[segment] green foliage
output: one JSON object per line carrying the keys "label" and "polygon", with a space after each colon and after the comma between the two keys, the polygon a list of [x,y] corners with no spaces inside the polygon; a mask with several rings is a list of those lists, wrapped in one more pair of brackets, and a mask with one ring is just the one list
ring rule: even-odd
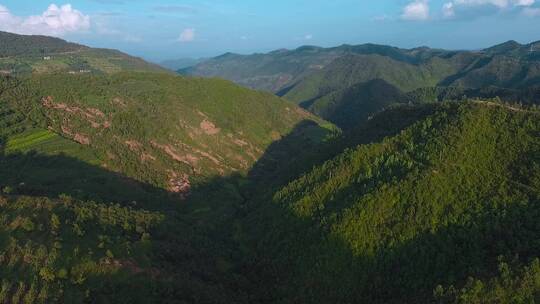
{"label": "green foliage", "polygon": [[[429,302],[435,289],[436,294],[451,299],[462,297],[461,303],[494,303],[514,303],[511,297],[520,294],[516,289],[523,288],[522,302],[527,302],[537,291],[521,273],[508,285],[487,279],[497,274],[498,256],[519,257],[518,263],[525,263],[538,257],[538,226],[536,222],[539,201],[540,151],[538,112],[489,102],[441,103],[434,114],[417,122],[397,135],[379,142],[350,149],[287,185],[275,194],[269,206],[257,210],[250,223],[274,221],[253,236],[263,260],[272,261],[261,269],[265,278],[280,280],[275,294],[292,302],[354,302],[362,300],[372,303]],[[451,284],[458,290],[464,287],[469,298],[446,291]],[[467,277],[477,277],[485,283],[467,283]],[[492,296],[483,302],[482,294]],[[491,292],[497,285],[501,292]]]}
{"label": "green foliage", "polygon": [[399,102],[403,99],[403,95],[400,90],[384,81],[385,80],[376,79],[365,83],[361,83],[329,94],[300,105],[313,113],[325,119],[334,123],[342,129],[346,131],[350,130],[364,123],[374,114],[393,104]]}
{"label": "green foliage", "polygon": [[62,40],[57,38],[42,36],[29,36],[0,32],[0,74],[7,73],[13,75],[27,75],[33,73],[45,74],[56,73],[68,74],[103,73],[114,73],[124,71],[149,71],[163,73],[169,73],[158,66],[114,50],[100,49],[94,49]]}
{"label": "green foliage", "polygon": [[[7,301],[28,303],[57,301],[67,297],[79,297],[78,302],[88,301],[92,302],[102,293],[108,293],[100,283],[104,276],[116,276],[120,272],[128,273],[134,271],[129,268],[128,263],[146,263],[144,259],[149,253],[142,244],[140,240],[141,235],[160,224],[163,220],[162,214],[135,210],[111,204],[104,205],[93,202],[82,202],[74,200],[63,200],[21,196],[17,197],[0,197],[5,202],[0,209],[0,230],[2,234],[2,246],[0,246],[0,274],[3,280],[0,296],[3,302]],[[99,248],[98,244],[102,239],[106,239],[106,248]],[[73,230],[73,226],[84,232],[84,238]],[[137,275],[132,273],[135,283]]]}
{"label": "green foliage", "polygon": [[439,303],[534,303],[538,301],[540,296],[540,260],[536,257],[532,262],[527,265],[522,266],[519,262],[515,261],[511,264],[501,260],[498,266],[499,273],[493,277],[482,280],[469,277],[464,287],[458,290],[454,286],[444,287],[439,284],[434,291],[434,296]]}
{"label": "green foliage", "polygon": [[[424,47],[412,49],[403,49],[387,46],[369,44],[353,46],[347,45],[333,48],[303,47],[293,50],[283,50],[262,54],[245,55],[227,54],[203,62],[181,71],[182,74],[207,77],[221,77],[251,88],[267,90],[282,96],[341,127],[348,129],[365,122],[366,118],[385,108],[388,104],[408,102],[428,102],[448,100],[464,100],[468,98],[493,98],[499,95],[504,101],[537,104],[537,97],[540,72],[537,58],[529,52],[530,47],[511,41],[479,52],[438,50]],[[381,82],[387,82],[387,87],[381,86]]]}
{"label": "green foliage", "polygon": [[[343,46],[330,51],[312,46],[253,57],[258,65],[252,70],[270,77],[252,77],[241,67],[242,56],[229,54],[213,61],[238,64],[239,81],[276,90],[306,78],[288,93],[310,98],[303,106],[339,123],[348,130],[342,136],[334,126],[271,94],[242,89],[226,81],[185,78],[166,74],[125,72],[149,67],[144,63],[114,51],[84,48],[52,54],[51,60],[36,59],[34,55],[1,58],[0,66],[31,66],[36,74],[23,78],[4,77],[0,78],[0,237],[0,303],[432,303],[530,303],[539,299],[540,201],[540,113],[533,107],[535,90],[440,88],[435,85],[457,83],[491,65],[485,57],[503,56],[504,70],[512,72],[516,63],[506,57],[519,58],[521,46],[509,44],[482,53],[449,52],[426,49],[405,50],[377,45]],[[516,96],[524,97],[524,105],[504,103]],[[67,74],[71,69],[90,69],[91,73]],[[502,76],[492,81],[513,86],[522,82],[504,82]],[[467,101],[464,96],[491,99]]]}
{"label": "green foliage", "polygon": [[45,56],[52,53],[71,52],[84,48],[83,46],[67,42],[61,39],[43,36],[28,36],[20,35],[4,32],[0,32],[0,38],[1,44],[0,53],[0,57],[21,56]]}
{"label": "green foliage", "polygon": [[[6,89],[2,98],[10,110],[6,123],[14,114],[25,128],[7,135],[6,152],[25,152],[33,149],[52,154],[62,152],[85,161],[104,165],[112,170],[122,172],[128,176],[169,190],[186,175],[192,184],[213,176],[247,171],[254,162],[271,142],[289,133],[294,125],[304,120],[316,121],[315,128],[324,122],[292,105],[269,94],[249,91],[222,80],[189,79],[165,74],[143,73],[119,73],[109,77],[86,75],[77,76],[59,75],[36,76],[8,86],[9,79],[4,79]],[[65,138],[90,146],[95,155],[88,155],[88,149],[71,149]],[[333,132],[333,126],[328,126],[328,133]]]}
{"label": "green foliage", "polygon": [[[280,163],[299,166],[301,153],[327,141],[339,131],[334,126],[270,94],[250,91],[221,80],[188,79],[165,74],[129,72],[112,75],[35,75],[25,78],[3,77],[0,82],[1,123],[6,125],[0,136],[0,187],[8,190],[0,201],[0,206],[16,206],[20,200],[36,203],[22,211],[7,208],[0,216],[14,223],[6,233],[0,227],[0,250],[15,248],[45,255],[55,253],[52,265],[44,262],[23,270],[17,268],[26,255],[19,253],[8,256],[6,264],[0,264],[0,272],[9,276],[4,294],[7,300],[28,301],[47,303],[64,302],[167,303],[181,301],[192,303],[229,303],[247,299],[249,287],[239,267],[242,259],[234,246],[229,224],[235,220],[245,198],[238,188],[251,186],[244,177],[275,141],[293,134],[291,151],[298,153],[298,159],[288,159],[286,152],[277,154]],[[160,221],[149,226],[139,214],[159,215]],[[111,224],[100,225],[101,218],[111,218]],[[183,184],[180,192],[175,191],[178,182]],[[49,205],[42,213],[39,205]],[[275,164],[273,153],[268,163]],[[105,207],[110,214],[101,214]]]}

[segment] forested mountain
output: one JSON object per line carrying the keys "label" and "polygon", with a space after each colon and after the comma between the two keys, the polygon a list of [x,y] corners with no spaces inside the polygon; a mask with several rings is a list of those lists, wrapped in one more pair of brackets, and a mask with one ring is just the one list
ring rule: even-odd
{"label": "forested mountain", "polygon": [[0,303],[100,302],[131,303],[169,303],[177,301],[217,303],[237,302],[248,297],[236,292],[235,286],[242,283],[243,277],[233,266],[237,261],[236,250],[230,243],[230,230],[222,227],[234,220],[244,199],[239,190],[241,180],[262,156],[270,165],[277,161],[295,166],[296,157],[280,158],[281,154],[265,153],[274,141],[293,135],[295,145],[310,150],[338,134],[338,129],[293,104],[266,93],[251,91],[224,80],[190,79],[159,71],[155,72],[120,71],[112,74],[92,73],[53,73],[0,77]]}
{"label": "forested mountain", "polygon": [[[12,86],[1,95],[7,104],[18,113],[25,113],[36,126],[92,148],[100,157],[107,168],[178,193],[189,192],[190,185],[204,179],[245,171],[262,155],[266,146],[284,136],[296,125],[305,120],[312,121],[314,125],[325,123],[321,120],[292,104],[266,93],[250,91],[223,80],[190,79],[161,73],[118,73],[110,76],[76,75],[39,75],[21,80],[4,78],[5,86]],[[333,127],[328,123],[329,134]]]}
{"label": "forested mountain", "polygon": [[271,52],[267,54],[242,55],[229,53],[207,60],[197,65],[178,71],[183,75],[207,77],[218,77],[231,80],[244,86],[254,89],[264,90],[276,93],[287,88],[313,72],[321,69],[343,54],[343,50],[337,49],[325,49],[317,47],[306,46],[293,50],[288,50],[284,49]]}
{"label": "forested mountain", "polygon": [[61,39],[47,36],[30,36],[20,35],[4,32],[0,32],[0,39],[1,43],[0,52],[0,57],[4,57],[15,56],[19,57],[32,55],[41,56],[54,53],[60,53],[80,51],[89,48],[78,44],[76,44],[67,42]]}
{"label": "forested mountain", "polygon": [[[432,80],[459,66],[469,66],[479,54],[460,54],[424,48],[407,50],[372,45],[336,47],[336,52],[356,52],[337,58],[302,82],[316,84],[309,90],[289,90],[302,96],[315,96],[300,103],[305,109],[338,122],[344,131],[293,103],[269,93],[242,88],[226,80],[183,77],[157,70],[141,72],[121,68],[112,73],[33,73],[0,75],[0,303],[532,303],[540,300],[540,225],[540,113],[537,109],[538,89],[532,86],[466,88],[440,86]],[[519,54],[520,47],[511,42],[483,53],[506,53]],[[323,48],[304,48],[306,62],[325,52]],[[445,57],[456,65],[435,65]],[[377,77],[372,78],[362,71],[371,69]]]}
{"label": "forested mountain", "polygon": [[[498,90],[533,88],[540,85],[540,42],[522,45],[513,40],[493,47],[478,51],[450,51],[426,48],[405,49],[371,44],[352,46],[346,45],[334,48],[303,47],[292,51],[283,51],[245,56],[239,55],[227,54],[202,63],[194,67],[180,71],[184,74],[207,77],[221,77],[255,89],[268,90],[286,98],[343,127],[348,128],[355,125],[349,121],[341,121],[342,116],[333,115],[336,105],[359,104],[376,104],[380,101],[368,92],[361,91],[358,87],[365,87],[367,91],[369,86],[361,85],[376,80],[382,80],[398,89],[404,94],[423,88],[448,87],[457,88],[462,90],[491,88],[492,93]],[[367,114],[375,114],[359,108],[351,109],[343,108],[350,117],[357,117],[356,122],[362,123]],[[377,111],[387,105],[384,100],[376,107],[370,108]],[[311,106],[315,104],[320,104],[315,108]],[[326,104],[330,109],[323,109]]]}
{"label": "forested mountain", "polygon": [[[410,106],[401,106],[378,114],[369,122],[393,135],[348,149],[308,172],[277,191],[270,191],[252,202],[253,212],[248,218],[248,226],[256,228],[252,241],[257,251],[254,280],[261,276],[271,288],[266,295],[268,302],[299,303],[531,303],[538,300],[540,289],[540,273],[537,218],[540,200],[540,112],[491,102],[464,102],[412,106],[417,121],[406,127],[393,123],[395,117],[411,115]],[[268,200],[263,208],[259,200]]]}
{"label": "forested mountain", "polygon": [[139,58],[133,57],[116,50],[102,49],[96,49],[68,42],[61,39],[44,36],[29,36],[0,32],[0,74],[25,75],[32,74],[69,73],[73,74],[92,73],[113,73],[123,71],[143,71],[166,72],[166,70],[156,65],[147,62]]}

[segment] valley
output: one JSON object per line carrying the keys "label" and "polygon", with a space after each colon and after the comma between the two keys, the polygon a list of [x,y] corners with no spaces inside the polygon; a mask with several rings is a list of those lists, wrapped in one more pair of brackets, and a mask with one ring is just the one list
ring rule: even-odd
{"label": "valley", "polygon": [[247,56],[227,54],[204,61],[177,74],[118,51],[94,49],[55,38],[0,33],[0,70],[9,69],[11,73],[0,73],[0,303],[534,303],[540,296],[540,204],[540,120],[537,57],[529,52],[530,46],[510,42],[479,51],[453,51],[425,48],[405,49],[371,44],[330,48],[308,47]]}

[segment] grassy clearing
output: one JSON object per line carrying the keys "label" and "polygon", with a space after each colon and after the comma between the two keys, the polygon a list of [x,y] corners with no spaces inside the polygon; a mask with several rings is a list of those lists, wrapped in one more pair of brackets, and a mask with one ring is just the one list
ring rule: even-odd
{"label": "grassy clearing", "polygon": [[6,151],[9,152],[22,151],[26,151],[31,149],[38,145],[55,140],[59,135],[47,130],[33,129],[24,132],[9,139],[7,143]]}
{"label": "grassy clearing", "polygon": [[92,164],[99,164],[99,161],[96,155],[90,149],[86,149],[80,145],[67,139],[66,139],[51,131],[42,129],[30,129],[9,138],[8,138],[5,151],[7,153],[14,153],[34,151],[48,155],[58,155],[60,154],[72,157],[86,162]]}

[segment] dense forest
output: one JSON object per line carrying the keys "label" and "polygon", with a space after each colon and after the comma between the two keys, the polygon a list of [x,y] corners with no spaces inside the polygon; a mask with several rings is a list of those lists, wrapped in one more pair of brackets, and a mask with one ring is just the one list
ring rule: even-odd
{"label": "dense forest", "polygon": [[[326,78],[306,92],[327,92],[299,105],[270,93],[243,88],[225,80],[178,76],[150,66],[119,64],[107,72],[71,73],[67,70],[35,70],[35,66],[23,74],[0,75],[0,303],[534,303],[540,300],[540,119],[537,87],[443,86],[436,82],[423,83],[433,75],[407,69],[423,64],[427,58],[461,56],[441,50],[419,49],[406,51],[389,47],[371,45],[336,47],[330,60],[325,49],[312,47],[298,49],[306,63],[323,58],[345,68],[344,58],[359,60],[348,75],[362,80],[348,82],[347,77]],[[360,66],[370,66],[370,56],[382,57],[383,66],[402,72],[371,79]],[[522,57],[520,44],[507,44],[484,50],[482,56]],[[283,50],[271,55],[277,57],[293,55]],[[404,66],[391,64],[391,60],[399,60]],[[31,44],[39,49],[41,38]]]}
{"label": "dense forest", "polygon": [[5,32],[0,32],[0,41],[2,41],[0,48],[0,57],[21,56],[27,56],[31,55],[38,56],[48,56],[53,54],[71,52],[73,52],[88,48],[79,44],[70,43],[58,38],[43,36],[26,36],[13,34]]}
{"label": "dense forest", "polygon": [[406,49],[376,44],[344,45],[338,47],[324,48],[307,46],[292,50],[281,50],[263,54],[243,55],[227,54],[204,61],[192,67],[181,70],[180,74],[207,77],[221,77],[251,88],[270,91],[291,101],[346,130],[354,129],[366,119],[392,103],[421,102],[429,98],[429,102],[448,99],[489,98],[499,97],[508,102],[523,103],[538,103],[538,94],[540,66],[540,52],[535,51],[540,43],[520,44],[513,40],[505,43],[477,51],[459,51],[435,49],[425,47]]}

